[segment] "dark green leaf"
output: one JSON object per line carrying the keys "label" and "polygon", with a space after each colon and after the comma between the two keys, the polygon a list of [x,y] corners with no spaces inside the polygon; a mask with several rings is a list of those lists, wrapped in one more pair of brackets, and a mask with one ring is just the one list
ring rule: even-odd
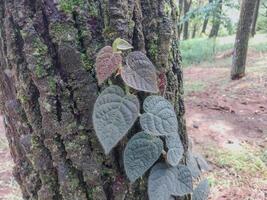
{"label": "dark green leaf", "polygon": [[103,91],[97,99],[94,107],[93,116],[93,120],[94,128],[98,137],[98,138],[104,149],[107,155],[113,147],[117,144],[133,125],[138,116],[139,110],[139,102],[136,96],[132,95],[125,95],[123,90],[117,86],[110,86]]}
{"label": "dark green leaf", "polygon": [[160,96],[150,96],[145,99],[143,106],[144,110],[147,113],[142,114],[141,119],[140,117],[140,122],[143,129],[150,134],[151,134],[158,136],[163,136],[177,134],[178,130],[178,127],[176,115],[173,107],[172,104],[162,97]]}
{"label": "dark green leaf", "polygon": [[186,194],[192,193],[193,191],[192,179],[191,174],[187,167],[183,165],[178,165],[178,167],[169,167],[164,163],[158,163],[151,170],[148,182],[148,191],[149,199],[152,200],[168,200],[173,196],[182,196]]}
{"label": "dark green leaf", "polygon": [[133,136],[128,143],[125,150],[124,155],[124,165],[126,173],[131,182],[133,182],[138,178],[142,176],[153,164],[157,161],[161,154],[163,149],[163,142],[159,138],[149,135],[144,132],[140,132]]}
{"label": "dark green leaf", "polygon": [[183,157],[184,149],[182,143],[178,134],[179,133],[172,135],[166,137],[166,144],[168,149],[167,156],[167,160],[169,164],[173,166],[177,166],[182,158]]}
{"label": "dark green leaf", "polygon": [[209,187],[208,180],[206,179],[202,181],[201,181],[194,191],[193,193],[192,200],[207,200],[209,195]]}

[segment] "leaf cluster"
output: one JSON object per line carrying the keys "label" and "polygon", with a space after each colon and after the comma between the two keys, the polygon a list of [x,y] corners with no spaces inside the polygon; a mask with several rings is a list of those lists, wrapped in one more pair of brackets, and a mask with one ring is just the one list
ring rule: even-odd
{"label": "leaf cluster", "polygon": [[125,94],[124,90],[120,87],[116,85],[111,85],[102,91],[94,104],[93,119],[94,129],[106,155],[112,150],[127,133],[136,121],[138,117],[142,130],[131,137],[126,146],[123,155],[123,161],[126,175],[132,183],[143,176],[149,169],[150,171],[148,182],[148,192],[150,200],[169,200],[177,196],[182,196],[190,194],[194,200],[204,200],[208,198],[208,186],[207,181],[201,182],[197,188],[193,191],[193,178],[199,177],[201,171],[208,168],[206,161],[201,157],[193,154],[189,152],[187,156],[188,162],[187,166],[183,164],[182,159],[185,152],[180,137],[177,118],[173,105],[161,95],[154,95],[161,92],[159,88],[165,88],[167,78],[158,72],[153,64],[146,55],[139,51],[129,52],[125,59],[125,64],[123,67],[123,59],[121,51],[129,50],[133,47],[125,40],[119,38],[114,41],[113,46],[107,46],[101,49],[96,58],[96,72],[99,84],[103,83],[113,75],[117,70],[126,85],[138,91],[142,91],[154,94],[149,96],[144,100],[142,108],[143,113],[140,113],[140,104],[137,96],[129,93]]}

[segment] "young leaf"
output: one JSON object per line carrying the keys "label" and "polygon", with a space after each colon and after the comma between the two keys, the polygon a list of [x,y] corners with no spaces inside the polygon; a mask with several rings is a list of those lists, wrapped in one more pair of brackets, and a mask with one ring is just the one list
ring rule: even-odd
{"label": "young leaf", "polygon": [[195,154],[193,153],[189,150],[186,156],[186,162],[188,167],[191,172],[193,177],[196,178],[200,176],[202,171],[207,171],[211,170],[211,168],[203,157],[199,154]]}
{"label": "young leaf", "polygon": [[115,39],[115,40],[112,45],[112,47],[115,51],[120,50],[125,50],[132,49],[133,47],[132,45],[127,42],[127,41],[120,38],[119,38]]}
{"label": "young leaf", "polygon": [[193,153],[189,151],[187,154],[186,159],[187,166],[189,170],[190,170],[193,177],[196,178],[200,176],[201,175],[201,171],[199,167],[196,159]]}
{"label": "young leaf", "polygon": [[134,51],[129,54],[126,59],[126,63],[127,65],[122,68],[121,73],[122,78],[127,85],[137,90],[154,93],[157,93],[159,90],[157,84],[157,79],[156,70],[154,66],[150,60],[146,56],[146,55],[139,51]]}
{"label": "young leaf", "polygon": [[98,54],[97,53],[96,64],[96,72],[98,83],[99,84],[101,84],[112,75],[121,64],[122,66],[122,57],[120,53],[113,53],[113,50],[111,46],[107,46],[103,48],[102,48]]}
{"label": "young leaf", "polygon": [[138,116],[139,110],[139,102],[136,96],[132,95],[125,95],[123,90],[117,86],[110,86],[103,91],[97,99],[94,106],[93,117],[93,123],[96,134],[105,151],[107,155],[113,147],[117,144],[133,125]]}
{"label": "young leaf", "polygon": [[168,148],[167,157],[167,162],[172,166],[177,166],[182,158],[183,157],[184,149],[182,143],[178,134],[174,134],[166,137],[166,144]]}
{"label": "young leaf", "polygon": [[198,154],[196,154],[194,155],[197,162],[200,170],[203,171],[207,171],[211,170],[211,167],[210,166],[202,155]]}
{"label": "young leaf", "polygon": [[193,193],[192,200],[207,200],[209,195],[209,187],[208,180],[206,179],[202,181],[201,181],[197,187],[195,189]]}
{"label": "young leaf", "polygon": [[167,84],[167,78],[164,72],[162,72],[158,74],[158,87],[161,95],[165,95],[164,94],[166,90]]}
{"label": "young leaf", "polygon": [[140,123],[143,129],[144,130],[150,134],[152,134],[158,136],[162,136],[176,134],[178,131],[178,124],[175,112],[173,107],[172,104],[162,97],[160,96],[150,96],[145,99],[143,106],[144,110],[147,113],[142,114],[140,118]]}
{"label": "young leaf", "polygon": [[163,143],[161,139],[152,136],[147,134],[144,132],[140,132],[133,136],[128,143],[125,149],[124,154],[124,165],[126,173],[131,182],[133,182],[138,178],[142,176],[153,164],[157,161],[161,154],[163,149]]}
{"label": "young leaf", "polygon": [[182,165],[178,165],[178,167],[169,167],[164,163],[158,163],[152,168],[148,181],[148,195],[150,200],[167,200],[171,199],[171,196],[183,196],[183,195],[191,193],[193,191],[193,187],[191,174],[187,167]]}

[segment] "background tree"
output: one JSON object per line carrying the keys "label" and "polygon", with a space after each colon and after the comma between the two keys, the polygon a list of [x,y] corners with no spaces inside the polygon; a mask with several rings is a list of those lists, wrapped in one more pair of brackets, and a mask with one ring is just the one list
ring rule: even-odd
{"label": "background tree", "polygon": [[[210,15],[210,14],[208,11],[205,15],[205,16],[203,24],[201,33],[206,33],[206,30],[208,23]],[[213,0],[209,0],[209,6],[211,4]]]}
{"label": "background tree", "polygon": [[[123,199],[132,200],[147,200],[146,187],[146,179],[141,180],[131,186],[124,174],[122,163],[122,151],[125,146],[125,142],[121,142],[108,157],[104,155],[93,130],[91,118],[93,105],[98,94],[101,89],[97,85],[94,68],[95,56],[99,49],[107,44],[111,44],[115,38],[120,37],[130,41],[135,49],[145,52],[162,73],[166,74],[168,82],[165,97],[174,104],[182,137],[183,144],[186,150],[188,145],[184,119],[183,84],[177,33],[177,14],[174,0],[168,1],[147,0],[141,1],[104,1],[100,0],[88,1],[78,0],[44,1],[36,0],[32,1],[4,0],[0,3],[0,66],[1,110],[5,117],[6,134],[8,139],[11,152],[15,164],[14,175],[21,188],[24,199],[36,200],[119,200]],[[137,93],[142,104],[145,93]],[[141,128],[136,124],[133,130],[137,131]],[[113,82],[120,83],[120,78],[115,78]]]}
{"label": "background tree", "polygon": [[[183,27],[183,39],[185,40],[189,38],[189,19],[185,21]],[[192,2],[192,0],[184,0],[184,15],[187,15],[188,11],[189,12]]]}
{"label": "background tree", "polygon": [[209,35],[210,39],[212,37],[217,37],[219,32],[219,29],[221,24],[221,20],[222,10],[223,0],[220,0],[214,3],[216,3],[216,6],[213,12],[212,25],[211,31]]}
{"label": "background tree", "polygon": [[[178,21],[180,22],[182,19],[183,14],[184,0],[179,0],[178,9],[179,7]],[[179,23],[181,24],[178,24],[178,36],[180,40],[181,36],[183,29],[183,23]]]}
{"label": "background tree", "polygon": [[254,10],[252,23],[251,30],[251,34],[253,38],[256,33],[256,26],[258,17],[260,4],[260,0],[256,0],[256,5]]}
{"label": "background tree", "polygon": [[253,18],[253,14],[256,3],[256,1],[244,0],[243,0],[241,6],[240,16],[238,25],[237,30],[235,44],[233,58],[231,74],[231,77],[233,80],[242,78],[245,74],[245,69],[247,53],[249,37]]}

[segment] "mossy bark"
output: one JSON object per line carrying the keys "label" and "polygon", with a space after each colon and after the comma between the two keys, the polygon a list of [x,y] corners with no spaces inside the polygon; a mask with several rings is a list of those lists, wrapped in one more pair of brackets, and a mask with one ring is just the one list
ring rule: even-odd
{"label": "mossy bark", "polygon": [[[104,45],[111,44],[115,38],[120,37],[125,39],[132,43],[135,49],[145,52],[151,59],[160,71],[166,73],[168,83],[165,95],[175,106],[178,118],[182,141],[186,150],[188,146],[188,141],[185,127],[183,93],[183,82],[177,33],[177,12],[175,0],[144,0],[140,1],[126,0],[59,0],[3,0],[0,4],[0,85],[1,109],[5,119],[6,133],[9,143],[11,153],[15,163],[14,175],[21,188],[24,199],[43,200],[147,200],[146,177],[133,185],[126,179],[122,164],[122,151],[125,145],[124,141],[119,144],[109,156],[105,156],[96,138],[92,125],[92,111],[93,105],[101,88],[97,86],[94,68],[94,62],[96,54]],[[145,94],[139,92],[140,102]],[[137,124],[132,130],[140,129]]]}

